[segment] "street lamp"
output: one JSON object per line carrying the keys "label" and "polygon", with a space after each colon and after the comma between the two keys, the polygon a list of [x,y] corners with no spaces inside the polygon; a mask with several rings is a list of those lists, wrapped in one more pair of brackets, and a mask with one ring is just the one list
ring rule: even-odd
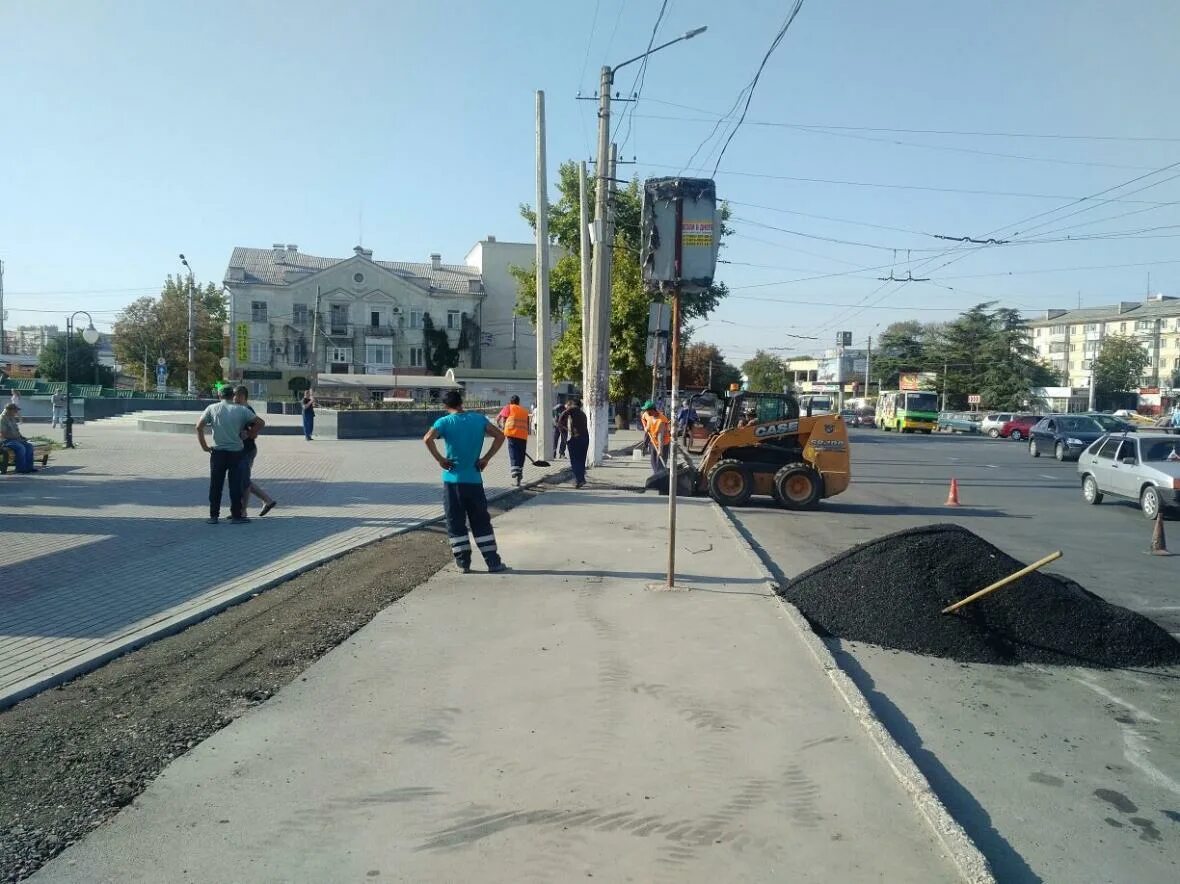
{"label": "street lamp", "polygon": [[66,338],[65,365],[64,369],[66,390],[66,414],[64,436],[65,448],[74,448],[72,431],[73,425],[71,406],[70,383],[70,346],[74,331],[74,319],[79,315],[86,315],[89,324],[82,332],[83,341],[93,346],[99,339],[99,333],[94,327],[92,318],[87,311],[76,311],[66,320]]}
{"label": "street lamp", "polygon": [[182,265],[188,270],[187,303],[188,322],[187,357],[188,366],[187,375],[187,392],[189,396],[195,396],[196,390],[194,319],[194,276],[193,271],[184,254],[180,252],[179,257]]}

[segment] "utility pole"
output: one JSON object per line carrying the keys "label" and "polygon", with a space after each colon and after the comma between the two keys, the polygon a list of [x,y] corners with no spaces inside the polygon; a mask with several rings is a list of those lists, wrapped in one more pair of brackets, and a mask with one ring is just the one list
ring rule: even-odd
{"label": "utility pole", "polygon": [[517,371],[517,318],[515,314],[512,317],[512,369]]}
{"label": "utility pole", "polygon": [[536,91],[536,182],[537,192],[536,215],[536,294],[537,390],[536,395],[537,407],[536,460],[545,460],[552,450],[552,436],[553,432],[552,407],[550,319],[548,205],[546,171],[545,116],[544,91]]}
{"label": "utility pole", "polygon": [[671,383],[669,417],[671,422],[672,436],[669,448],[669,500],[668,523],[669,536],[668,555],[667,588],[675,587],[675,563],[677,500],[677,435],[675,431],[680,375],[680,307],[682,264],[683,197],[676,199],[675,222],[675,262],[674,271],[676,279],[672,293],[671,342]]}
{"label": "utility pole", "polygon": [[600,428],[607,418],[606,371],[600,363],[601,340],[609,337],[609,331],[602,328],[603,315],[602,304],[609,289],[611,246],[608,214],[610,193],[609,177],[611,90],[613,83],[613,72],[610,66],[602,66],[600,73],[594,226],[594,242],[592,268],[592,303],[590,318],[591,325],[589,347],[585,355],[587,387],[585,391],[590,439],[589,463],[596,466],[602,463],[602,450],[599,446]]}
{"label": "utility pole", "polygon": [[867,341],[865,375],[865,398],[866,400],[870,397],[871,360],[872,350],[871,352],[872,336],[869,334]]}
{"label": "utility pole", "polygon": [[195,316],[194,307],[194,273],[184,254],[180,252],[179,256],[181,263],[188,271],[187,300],[187,391],[189,396],[196,396],[196,355],[194,325]]}
{"label": "utility pole", "polygon": [[947,362],[944,359],[944,369],[942,379],[942,401],[941,410],[946,412],[947,402],[947,374],[949,366]]}
{"label": "utility pole", "polygon": [[318,341],[319,337],[318,318],[320,314],[321,298],[321,289],[318,284],[313,315],[312,328],[311,365],[309,385],[309,390],[314,392],[318,379]]}
{"label": "utility pole", "polygon": [[588,187],[586,162],[582,161],[579,166],[580,234],[582,348],[582,369],[581,396],[586,397],[588,386],[588,353],[590,344],[591,312],[591,253],[589,223]]}
{"label": "utility pole", "polygon": [[844,353],[843,336],[841,333],[841,338],[838,344],[837,351],[837,384],[838,388],[837,399],[837,413],[843,410],[844,390]]}

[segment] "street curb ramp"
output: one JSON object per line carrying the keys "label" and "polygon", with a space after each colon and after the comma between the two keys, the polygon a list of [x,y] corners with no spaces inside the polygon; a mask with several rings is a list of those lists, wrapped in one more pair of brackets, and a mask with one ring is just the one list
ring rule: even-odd
{"label": "street curb ramp", "polygon": [[950,857],[964,882],[971,884],[996,884],[996,879],[985,856],[935,793],[915,762],[897,742],[872,710],[868,700],[839,664],[799,610],[782,596],[778,582],[761,556],[727,508],[714,504],[736,542],[750,557],[788,619],[851,711],[867,732],[922,816],[932,828],[939,842]]}

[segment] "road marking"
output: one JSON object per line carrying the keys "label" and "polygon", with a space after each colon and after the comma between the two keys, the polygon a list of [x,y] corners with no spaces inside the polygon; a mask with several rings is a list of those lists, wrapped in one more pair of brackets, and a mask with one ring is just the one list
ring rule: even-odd
{"label": "road marking", "polygon": [[1127,701],[1085,678],[1073,677],[1076,682],[1090,689],[1104,698],[1121,706],[1134,713],[1139,719],[1159,724],[1159,719],[1135,706]]}
{"label": "road marking", "polygon": [[1180,796],[1180,784],[1173,780],[1148,761],[1146,756],[1152,751],[1146,746],[1146,740],[1133,728],[1127,725],[1120,725],[1123,730],[1125,759],[1158,785]]}
{"label": "road marking", "polygon": [[1043,478],[1056,480],[1060,480],[1062,478],[1056,475],[1048,474],[1038,474]]}
{"label": "road marking", "polygon": [[995,465],[987,464],[982,465],[986,468],[993,469],[998,469],[999,467]]}

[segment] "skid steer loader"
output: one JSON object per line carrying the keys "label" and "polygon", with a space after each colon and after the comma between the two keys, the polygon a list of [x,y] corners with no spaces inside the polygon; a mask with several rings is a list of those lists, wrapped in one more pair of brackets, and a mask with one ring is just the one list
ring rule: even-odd
{"label": "skid steer loader", "polygon": [[[851,481],[847,430],[839,414],[801,415],[798,400],[788,394],[738,392],[726,399],[723,412],[717,416],[713,433],[697,463],[688,465],[684,478],[677,483],[682,492],[710,496],[721,504],[739,507],[755,495],[771,496],[787,509],[809,509],[821,500],[842,493]],[[666,473],[662,478],[655,475],[649,485],[666,493],[668,482]]]}

